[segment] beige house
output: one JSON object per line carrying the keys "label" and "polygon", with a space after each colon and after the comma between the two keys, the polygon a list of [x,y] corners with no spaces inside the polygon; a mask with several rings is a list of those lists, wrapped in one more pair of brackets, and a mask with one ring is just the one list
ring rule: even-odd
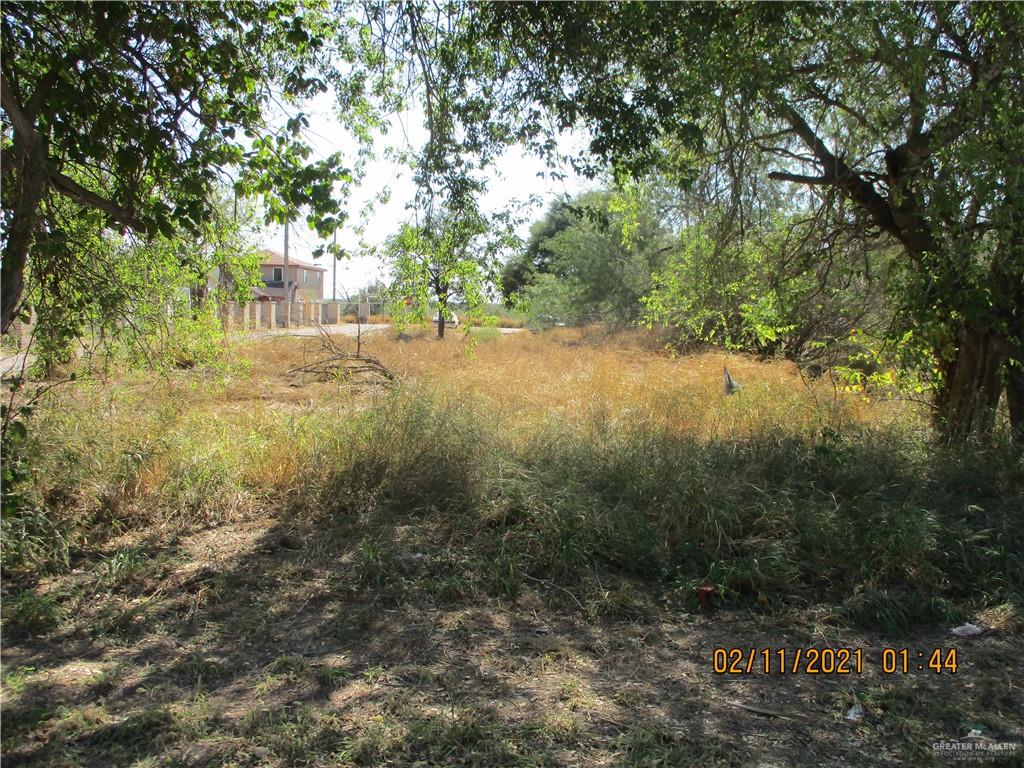
{"label": "beige house", "polygon": [[[290,256],[288,270],[288,285],[292,292],[292,299],[296,301],[322,301],[323,297],[325,268]],[[263,250],[260,270],[264,285],[259,291],[262,298],[278,301],[285,300],[284,258],[282,253],[270,250]]]}

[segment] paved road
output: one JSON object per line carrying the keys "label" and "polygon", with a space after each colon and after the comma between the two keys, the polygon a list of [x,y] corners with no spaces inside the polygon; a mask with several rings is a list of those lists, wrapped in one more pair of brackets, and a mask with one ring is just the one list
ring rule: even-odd
{"label": "paved road", "polygon": [[23,366],[27,368],[25,352],[21,352],[0,356],[0,378],[6,377],[12,374],[21,373]]}
{"label": "paved road", "polygon": [[[241,332],[249,338],[262,338],[283,335],[306,336],[319,336],[321,327],[331,334],[337,334],[355,336],[359,334],[359,325],[346,323],[320,326],[293,326],[289,328],[281,328]],[[390,328],[390,324],[362,324],[362,333]]]}

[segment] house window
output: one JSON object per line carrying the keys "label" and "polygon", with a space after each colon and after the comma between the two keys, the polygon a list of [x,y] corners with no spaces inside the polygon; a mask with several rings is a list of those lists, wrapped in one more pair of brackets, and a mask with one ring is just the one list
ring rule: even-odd
{"label": "house window", "polygon": [[272,281],[283,281],[283,268],[275,267],[273,270],[273,274]]}

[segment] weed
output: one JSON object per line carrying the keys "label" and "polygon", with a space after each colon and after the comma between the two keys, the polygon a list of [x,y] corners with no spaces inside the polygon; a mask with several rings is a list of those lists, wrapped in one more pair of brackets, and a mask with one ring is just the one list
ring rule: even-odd
{"label": "weed", "polygon": [[371,685],[375,685],[381,682],[386,678],[388,673],[385,667],[378,665],[363,669],[362,676],[365,682]]}
{"label": "weed", "polygon": [[[74,608],[77,629],[45,640],[63,661],[78,660],[78,640],[97,640],[103,673],[86,679],[77,665],[5,669],[5,758],[30,764],[361,765],[541,766],[586,763],[625,767],[799,762],[805,719],[768,721],[704,702],[744,693],[740,686],[690,686],[709,666],[695,648],[762,632],[768,608],[798,625],[779,627],[790,645],[834,640],[872,648],[881,635],[966,619],[992,627],[955,678],[893,677],[872,689],[870,675],[856,684],[868,714],[860,725],[818,740],[807,754],[847,765],[866,743],[884,764],[926,764],[932,739],[978,730],[1006,739],[1019,730],[1019,708],[1003,654],[1021,628],[1024,538],[1019,522],[1024,466],[1009,452],[948,449],[930,441],[925,421],[903,404],[867,402],[802,382],[788,365],[711,354],[673,360],[652,352],[638,339],[559,332],[501,337],[466,357],[466,339],[364,337],[362,344],[405,379],[392,391],[351,393],[324,382],[291,387],[280,372],[302,360],[301,341],[274,338],[245,349],[251,376],[174,370],[158,383],[129,374],[40,401],[27,433],[31,488],[41,518],[25,528],[14,584],[40,587],[4,596],[5,630],[55,634]],[[828,692],[819,679],[773,681],[780,707],[816,706]],[[719,378],[724,361],[745,389],[724,399]],[[714,612],[698,619],[684,614],[701,610],[695,587],[711,588]],[[45,657],[14,646],[12,658],[38,666]],[[171,553],[187,554],[188,567],[164,574]],[[843,688],[833,716],[846,712],[850,690]],[[64,543],[37,546],[51,529]]]}
{"label": "weed", "polygon": [[228,673],[228,668],[225,662],[205,656],[196,652],[190,652],[182,657],[174,667],[174,671],[181,675],[185,682],[196,690],[200,690],[203,683],[215,682],[224,678]]}
{"label": "weed", "polygon": [[499,341],[503,335],[497,327],[485,326],[472,329],[472,338],[479,343],[493,343]]}
{"label": "weed", "polygon": [[104,561],[100,569],[104,582],[109,586],[116,586],[136,578],[144,569],[150,559],[144,551],[136,547],[125,547],[118,550]]}
{"label": "weed", "polygon": [[254,740],[265,745],[287,765],[306,764],[312,756],[335,754],[348,748],[352,740],[343,727],[340,718],[330,713],[319,713],[307,705],[297,707],[294,712],[278,717],[269,717]]}
{"label": "weed", "polygon": [[22,692],[29,681],[37,671],[35,667],[29,666],[21,666],[9,671],[5,671],[2,677],[2,685],[11,695],[18,696]]}
{"label": "weed", "polygon": [[[1024,530],[1015,522],[1024,469],[1009,452],[946,449],[930,442],[922,419],[902,406],[837,395],[822,382],[805,385],[790,366],[716,354],[673,360],[646,352],[642,338],[594,336],[561,329],[538,337],[520,333],[480,347],[471,361],[461,340],[440,346],[425,338],[399,343],[386,334],[370,335],[362,343],[406,381],[392,392],[341,401],[329,384],[306,395],[278,383],[281,369],[301,360],[302,348],[292,339],[272,339],[246,350],[253,373],[212,391],[190,388],[204,373],[184,370],[159,386],[130,377],[106,388],[84,384],[73,401],[58,392],[37,407],[28,431],[42,520],[21,541],[63,530],[67,543],[102,540],[111,530],[158,525],[176,530],[285,509],[298,520],[318,526],[323,541],[357,540],[349,561],[351,584],[362,590],[418,590],[443,602],[483,591],[514,597],[527,577],[574,583],[612,571],[695,609],[694,586],[714,585],[719,603],[757,605],[829,605],[852,622],[894,631],[1020,600],[1024,583]],[[411,572],[393,531],[400,525],[453,549],[458,567]],[[110,586],[139,578],[147,560],[141,548],[122,547],[101,567]],[[610,592],[591,602],[595,615],[633,615],[632,598]],[[38,631],[57,622],[55,605],[11,604]],[[739,396],[722,399],[719,378],[723,362],[745,385]],[[138,624],[136,607],[103,625],[119,632]],[[37,563],[53,553],[26,545],[18,556]],[[122,501],[114,511],[103,501],[113,487]]]}
{"label": "weed", "polygon": [[398,573],[400,569],[395,550],[392,544],[382,538],[370,537],[362,541],[356,550],[353,557],[353,569],[356,580],[359,584],[381,587]]}
{"label": "weed", "polygon": [[323,686],[328,687],[333,687],[338,685],[350,677],[350,672],[346,667],[337,665],[326,664],[316,668],[315,676],[318,683]]}
{"label": "weed", "polygon": [[50,632],[62,623],[65,617],[65,610],[55,597],[48,595],[41,595],[31,590],[24,590],[13,597],[4,599],[4,625],[15,634],[35,635]]}
{"label": "weed", "polygon": [[288,677],[290,679],[296,679],[309,674],[311,666],[308,658],[299,655],[289,654],[285,654],[277,657],[267,666],[267,672],[274,675],[280,675]]}
{"label": "weed", "polygon": [[640,725],[620,735],[617,740],[616,746],[620,756],[616,766],[622,768],[683,768],[687,766],[703,766],[712,764],[715,758],[725,754],[723,747],[715,738],[709,735],[695,738],[688,734],[675,733],[660,727]]}

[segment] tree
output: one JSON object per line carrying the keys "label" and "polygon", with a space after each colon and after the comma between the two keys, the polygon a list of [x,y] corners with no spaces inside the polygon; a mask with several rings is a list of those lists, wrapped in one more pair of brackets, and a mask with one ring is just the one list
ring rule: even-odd
{"label": "tree", "polygon": [[[936,421],[947,439],[961,441],[991,432],[995,407],[1005,387],[1014,434],[1024,442],[1024,179],[1018,160],[1024,153],[1024,121],[1020,120],[1024,73],[1024,8],[1018,4],[923,3],[736,5],[645,3],[484,4],[472,7],[472,18],[457,27],[446,47],[474,52],[449,59],[489,83],[490,112],[468,99],[450,106],[464,124],[476,119],[474,132],[502,137],[528,135],[544,109],[558,128],[584,124],[591,132],[594,158],[611,164],[618,174],[640,174],[658,161],[658,140],[668,136],[699,151],[706,135],[720,135],[734,151],[727,160],[759,155],[776,163],[771,178],[798,186],[824,204],[840,197],[860,214],[853,224],[900,247],[902,279],[892,285],[902,324],[893,331],[920,352],[919,366],[934,379]],[[724,172],[734,179],[744,175],[728,164]],[[493,118],[496,127],[480,125],[480,116]]]}
{"label": "tree", "polygon": [[538,274],[551,274],[554,255],[547,245],[549,240],[579,221],[578,216],[574,214],[571,206],[564,201],[554,201],[541,219],[532,225],[524,250],[510,258],[502,268],[501,279],[501,290],[506,303],[511,305],[513,296],[520,293],[529,285],[535,281]]}
{"label": "tree", "polygon": [[[651,275],[663,266],[676,241],[656,218],[642,189],[634,187],[620,192],[601,191],[586,193],[572,200],[555,202],[544,217],[534,225],[525,251],[506,265],[505,275],[511,275],[521,297],[526,299],[532,313],[571,323],[602,321],[615,325],[627,325],[638,320],[642,309],[640,300],[652,287]],[[507,282],[502,289],[508,293],[510,286]]]}
{"label": "tree", "polygon": [[34,249],[45,256],[48,268],[32,270],[26,283],[25,296],[35,309],[37,321],[32,343],[37,357],[49,375],[56,364],[70,361],[73,341],[87,340],[90,354],[119,350],[142,355],[157,363],[164,355],[171,325],[176,321],[191,322],[202,309],[207,281],[215,271],[220,277],[219,300],[247,297],[259,278],[259,255],[250,243],[253,212],[245,205],[237,213],[229,201],[220,201],[200,234],[171,237],[157,236],[149,241],[103,229],[97,212],[81,213],[68,201],[53,209],[55,225],[38,232]]}
{"label": "tree", "polygon": [[78,214],[94,228],[135,232],[140,238],[171,237],[178,230],[198,233],[213,216],[212,198],[223,173],[233,167],[239,175],[241,191],[263,194],[269,217],[279,220],[303,205],[308,207],[310,224],[326,235],[339,226],[344,215],[332,186],[354,178],[340,153],[312,163],[300,133],[307,123],[301,113],[292,116],[284,130],[275,133],[266,125],[265,112],[273,104],[292,104],[333,87],[353,128],[363,129],[374,120],[357,77],[343,77],[334,57],[357,58],[356,50],[342,39],[343,30],[320,3],[272,2],[226,3],[9,3],[3,3],[1,88],[3,116],[3,254],[0,272],[0,329],[5,333],[21,306],[26,268],[68,285],[82,281],[81,272],[62,272],[53,245],[68,217]]}
{"label": "tree", "polygon": [[654,289],[643,299],[648,324],[659,323],[676,330],[684,342],[710,343],[764,355],[781,354],[815,371],[849,362],[851,357],[868,354],[862,344],[853,344],[852,338],[867,341],[883,335],[892,319],[892,310],[882,293],[891,252],[878,251],[862,239],[827,237],[818,220],[804,212],[779,210],[775,218],[745,229],[742,237],[722,227],[729,217],[708,213],[706,220],[685,229],[665,268],[654,276]]}
{"label": "tree", "polygon": [[[437,334],[439,339],[444,339],[446,323],[452,319],[452,304],[458,301],[465,303],[470,313],[478,312],[486,302],[489,286],[495,283],[499,253],[518,244],[512,217],[504,212],[488,218],[474,208],[459,210],[446,208],[429,214],[422,225],[406,224],[388,240],[385,247],[385,254],[394,265],[395,273],[391,291],[395,298],[393,315],[398,318],[411,316],[423,321],[432,304],[437,307],[438,321]],[[412,299],[411,305],[404,304],[406,299]]]}

